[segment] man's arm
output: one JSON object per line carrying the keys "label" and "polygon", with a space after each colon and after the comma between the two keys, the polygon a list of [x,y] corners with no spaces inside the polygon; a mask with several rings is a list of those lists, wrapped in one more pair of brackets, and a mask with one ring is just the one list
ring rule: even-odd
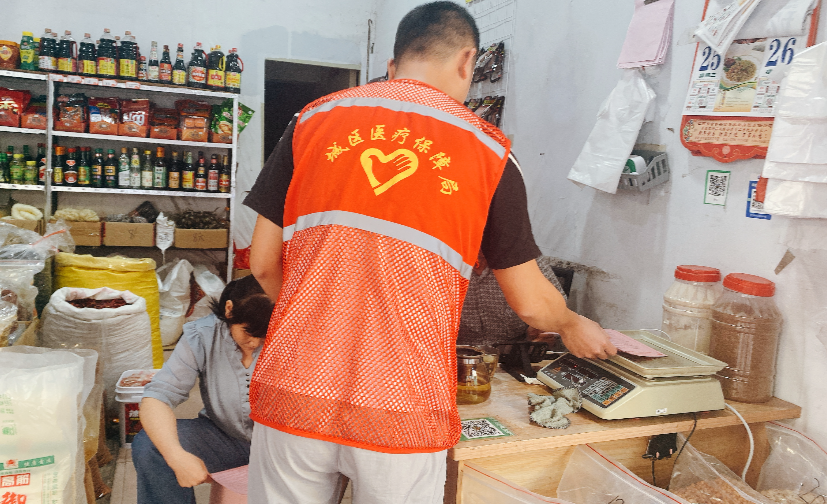
{"label": "man's arm", "polygon": [[564,299],[557,289],[546,279],[537,265],[536,261],[532,260],[509,268],[492,270],[504,294],[509,305],[521,319],[529,325],[543,331],[551,331],[559,333],[567,349],[577,357],[604,359],[616,354],[617,350],[611,343],[599,324],[568,309]]}
{"label": "man's arm", "polygon": [[179,485],[183,487],[192,487],[210,480],[209,473],[202,459],[183,449],[178,438],[177,423],[175,416],[171,408],[165,403],[155,398],[146,397],[141,400],[141,423],[148,436],[175,474]]}
{"label": "man's arm", "polygon": [[266,218],[259,215],[257,219],[251,243],[250,264],[252,273],[273,302],[276,302],[282,285],[283,275],[282,259],[283,253],[283,229]]}

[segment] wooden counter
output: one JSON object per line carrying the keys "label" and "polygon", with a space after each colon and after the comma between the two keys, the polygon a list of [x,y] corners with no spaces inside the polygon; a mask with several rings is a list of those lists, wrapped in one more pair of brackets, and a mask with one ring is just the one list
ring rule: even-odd
{"label": "wooden counter", "polygon": [[[685,414],[626,420],[602,420],[584,410],[568,416],[572,423],[567,429],[557,430],[544,428],[530,423],[526,393],[549,394],[550,390],[544,386],[523,384],[501,370],[494,375],[491,398],[482,404],[458,407],[461,419],[494,417],[515,435],[506,437],[460,442],[449,453],[448,481],[446,485],[445,503],[461,502],[461,480],[465,461],[474,463],[534,492],[553,497],[569,457],[575,446],[589,443],[602,450],[619,461],[647,481],[651,482],[651,460],[642,458],[650,437],[659,434],[681,432],[688,433],[693,427],[693,415]],[[698,449],[716,456],[739,475],[747,459],[748,441],[746,431],[738,418],[728,410],[697,413],[697,427],[691,441]],[[764,427],[765,422],[800,417],[801,408],[777,398],[763,404],[730,403],[750,423],[756,442],[756,453],[746,481],[754,483],[769,450]],[[655,470],[658,483],[667,484],[672,470],[672,461],[668,459],[657,462]]]}

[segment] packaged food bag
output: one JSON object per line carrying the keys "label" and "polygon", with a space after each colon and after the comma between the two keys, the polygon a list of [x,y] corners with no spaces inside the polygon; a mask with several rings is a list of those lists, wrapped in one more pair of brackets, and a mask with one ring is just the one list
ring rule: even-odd
{"label": "packaged food bag", "polygon": [[175,344],[181,336],[190,302],[190,280],[193,270],[192,266],[186,259],[181,259],[157,269],[160,300],[160,325],[162,344],[166,346]]}
{"label": "packaged food bag", "polygon": [[810,502],[820,502],[823,498],[816,499],[827,494],[827,452],[813,440],[802,433],[785,425],[773,422],[766,424],[767,433],[770,443],[770,454],[762,467],[756,489],[765,496],[780,504]]}
{"label": "packaged food bag", "polygon": [[466,462],[463,466],[461,488],[462,502],[468,504],[541,504],[545,503],[560,504],[569,504],[565,501],[543,496],[528,490],[500,476],[490,472],[475,464]]}
{"label": "packaged food bag", "polygon": [[163,364],[163,353],[159,317],[159,297],[158,284],[155,274],[155,262],[150,259],[135,259],[123,257],[94,257],[90,255],[80,255],[61,253],[55,257],[55,275],[54,282],[55,288],[72,287],[90,289],[105,287],[119,291],[128,291],[145,299],[152,330],[152,359],[150,367],[161,368]]}
{"label": "packaged food bag", "polygon": [[688,504],[687,501],[670,492],[648,484],[625,467],[589,445],[581,445],[575,449],[565,470],[558,488],[557,497],[578,504]]}
{"label": "packaged food bag", "polygon": [[[687,444],[674,466],[671,481],[669,487],[670,491],[692,503],[702,504],[711,503],[750,504],[775,504],[754,490],[726,466],[713,456],[701,452],[694,448],[691,444]],[[685,442],[685,439],[680,439],[679,444]]]}
{"label": "packaged food bag", "polygon": [[[40,335],[42,346],[50,348],[83,348],[95,350],[100,354],[103,385],[107,393],[107,410],[112,414],[117,413],[117,406],[114,402],[116,382],[123,372],[132,369],[148,368],[152,366],[152,351],[151,328],[145,299],[128,291],[116,291],[108,288],[90,289],[64,287],[54,292],[44,311]],[[70,302],[84,299],[88,305],[92,301],[103,301],[115,308],[77,307]]]}
{"label": "packaged food bag", "polygon": [[68,351],[51,351],[26,347],[0,348],[0,455],[0,497],[7,502],[34,504],[58,503],[62,504],[83,503],[85,498],[83,479],[85,464],[81,469],[79,461],[83,459],[81,406],[84,387],[84,358]]}
{"label": "packaged food bag", "polygon": [[196,320],[212,313],[210,306],[213,300],[218,301],[225,286],[224,282],[216,275],[212,273],[203,265],[194,265],[191,285],[190,306],[186,314],[186,321],[188,322]]}

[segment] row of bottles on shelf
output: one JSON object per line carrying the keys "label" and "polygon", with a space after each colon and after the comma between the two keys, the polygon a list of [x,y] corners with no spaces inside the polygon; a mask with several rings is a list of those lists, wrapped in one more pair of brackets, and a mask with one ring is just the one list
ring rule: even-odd
{"label": "row of bottles on shelf", "polygon": [[56,33],[47,28],[39,40],[30,32],[23,32],[20,47],[19,69],[79,75],[89,77],[116,78],[182,86],[219,91],[240,92],[243,62],[233,47],[225,57],[220,45],[213,47],[207,55],[199,41],[195,45],[189,63],[185,65],[183,44],[178,43],[175,62],[171,61],[169,46],[164,44],[160,59],[157,41],[152,41],[149,57],[143,56],[134,36],[128,30],[122,39],[113,36],[107,27],[99,40],[93,41],[87,32],[78,46],[68,29],[59,40]]}
{"label": "row of bottles on shelf", "polygon": [[[92,147],[73,147],[55,146],[52,162],[52,186],[73,186],[95,188],[146,189],[223,193],[229,193],[231,189],[231,167],[227,154],[221,159],[214,153],[208,163],[203,152],[199,150],[197,160],[191,151],[186,151],[182,161],[177,151],[173,151],[171,159],[167,161],[164,147],[157,147],[154,159],[151,150],[147,149],[141,154],[138,148],[132,148],[131,156],[127,147],[122,147],[120,157],[116,157],[116,149],[108,149],[105,157],[102,149],[98,148],[92,153]],[[45,184],[47,174],[46,165],[46,145],[41,143],[38,147],[36,160],[31,158],[28,145],[23,145],[23,153],[14,154],[14,146],[9,146],[5,153],[0,152],[0,182],[26,185]]]}

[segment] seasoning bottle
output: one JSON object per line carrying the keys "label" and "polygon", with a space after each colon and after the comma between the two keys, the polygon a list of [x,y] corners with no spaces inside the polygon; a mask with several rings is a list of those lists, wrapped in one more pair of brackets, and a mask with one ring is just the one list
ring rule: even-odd
{"label": "seasoning bottle", "polygon": [[221,46],[217,45],[209,52],[207,71],[207,87],[212,90],[217,91],[224,91],[225,87],[225,58],[224,54],[221,50]]}
{"label": "seasoning bottle", "polygon": [[107,158],[104,163],[104,183],[106,188],[117,188],[117,179],[118,161],[117,161],[114,149],[107,149]]}
{"label": "seasoning bottle", "polygon": [[159,66],[159,82],[166,84],[170,84],[172,81],[172,63],[170,57],[169,46],[164,44],[162,57]]}
{"label": "seasoning bottle", "polygon": [[91,162],[90,157],[91,151],[91,147],[81,147],[80,162],[78,168],[78,186],[90,187],[91,183]]}
{"label": "seasoning bottle", "polygon": [[188,74],[188,86],[195,88],[206,88],[206,81],[207,73],[206,64],[207,66],[206,56],[203,50],[201,43],[197,42],[192,54],[187,68]]}
{"label": "seasoning bottle", "polygon": [[36,71],[38,66],[37,58],[37,54],[33,37],[33,33],[28,31],[23,31],[20,46],[20,70]]}
{"label": "seasoning bottle", "polygon": [[147,66],[147,81],[154,83],[158,83],[160,78],[160,65],[158,55],[157,41],[152,41],[151,46],[150,53]]}
{"label": "seasoning bottle", "polygon": [[154,167],[152,161],[152,155],[150,150],[144,150],[144,159],[141,172],[141,187],[144,189],[152,189],[153,185]]}
{"label": "seasoning bottle", "polygon": [[179,43],[176,52],[176,60],[172,68],[172,84],[181,86],[185,86],[187,82],[187,71],[184,59],[184,53],[183,44]]}
{"label": "seasoning bottle", "polygon": [[121,147],[121,153],[118,160],[118,188],[125,189],[130,188],[130,157],[128,153],[128,149],[125,147]]}
{"label": "seasoning bottle", "polygon": [[66,160],[66,148],[61,146],[56,146],[53,158],[52,181],[52,185],[64,185],[64,168]]}
{"label": "seasoning bottle", "polygon": [[109,29],[105,27],[103,35],[100,38],[100,42],[97,49],[97,74],[101,77],[107,77],[111,78],[119,76],[118,69],[116,65],[117,49],[114,38],[111,34]]}
{"label": "seasoning bottle", "polygon": [[96,76],[97,72],[96,53],[95,43],[93,42],[89,33],[85,33],[83,38],[80,43],[78,53],[78,72],[80,75],[92,77]]}
{"label": "seasoning bottle", "polygon": [[9,178],[11,184],[23,184],[23,175],[25,168],[25,163],[23,158],[23,154],[14,154],[11,162],[9,166],[9,170],[10,174]]}
{"label": "seasoning bottle", "polygon": [[141,189],[141,161],[138,148],[133,148],[130,161],[129,187],[133,189]]}
{"label": "seasoning bottle", "polygon": [[213,154],[211,157],[210,164],[208,169],[207,184],[207,191],[213,193],[218,192],[219,188],[219,178],[220,168],[217,154]]}
{"label": "seasoning bottle", "polygon": [[57,50],[57,68],[58,72],[66,74],[73,74],[77,73],[77,48],[76,41],[72,38],[70,30],[65,30],[64,34],[61,38]]}
{"label": "seasoning bottle", "polygon": [[243,71],[243,60],[238,56],[236,48],[232,48],[229,52],[226,58],[226,62],[225,81],[226,91],[238,94],[240,93],[241,81],[241,75]]}
{"label": "seasoning bottle", "polygon": [[51,30],[47,28],[41,38],[38,60],[38,70],[46,72],[51,72],[57,70],[57,59],[56,55],[57,47],[56,40],[52,36]]}
{"label": "seasoning bottle", "polygon": [[231,190],[231,168],[228,162],[228,156],[224,154],[223,159],[223,164],[222,164],[219,176],[219,192],[224,193],[229,193]]}
{"label": "seasoning bottle", "polygon": [[782,317],[774,301],[775,284],[771,281],[757,276],[740,273],[726,275],[723,282],[724,292],[712,308],[712,331],[709,356],[727,363],[727,367],[718,373],[725,399],[751,403],[766,402],[772,397],[778,338],[782,324]]}
{"label": "seasoning bottle", "polygon": [[138,66],[137,55],[138,50],[136,40],[130,31],[125,31],[125,35],[121,43],[118,51],[119,65],[119,74],[122,79],[135,80],[137,77]]}
{"label": "seasoning bottle", "polygon": [[470,347],[459,347],[456,349],[457,355],[457,382],[456,403],[460,405],[477,404],[484,402],[489,398],[491,391],[490,379],[487,366],[484,361],[482,352]]}
{"label": "seasoning bottle", "polygon": [[167,187],[171,190],[180,190],[181,186],[181,169],[179,157],[179,153],[176,151],[172,151],[172,159],[169,167],[168,174],[168,182]]}
{"label": "seasoning bottle", "polygon": [[103,154],[103,149],[97,147],[95,150],[94,158],[91,169],[91,187],[100,188],[104,186],[103,167],[104,163]]}
{"label": "seasoning bottle", "polygon": [[10,183],[10,172],[9,165],[6,154],[0,151],[0,183]]}
{"label": "seasoning bottle", "polygon": [[153,188],[161,190],[166,189],[167,185],[167,169],[165,155],[165,149],[162,147],[157,147],[156,154],[156,159],[154,167],[153,180]]}
{"label": "seasoning bottle", "polygon": [[77,148],[68,148],[68,153],[64,168],[64,184],[68,186],[73,186],[77,185],[78,175],[78,165]]}
{"label": "seasoning bottle", "polygon": [[185,191],[193,191],[195,187],[195,169],[193,163],[193,155],[192,151],[187,151],[185,155],[185,163],[181,177],[181,189]]}
{"label": "seasoning bottle", "polygon": [[681,265],[676,267],[674,274],[675,281],[664,294],[663,307],[662,331],[668,334],[672,342],[708,355],[711,330],[711,308],[722,292],[720,271],[715,268],[691,265]]}
{"label": "seasoning bottle", "polygon": [[38,143],[37,148],[38,172],[38,185],[45,185],[46,175],[46,143]]}
{"label": "seasoning bottle", "polygon": [[196,191],[201,192],[205,192],[207,189],[207,170],[206,163],[203,152],[199,151],[199,156],[197,169],[195,174],[195,178],[194,187]]}

